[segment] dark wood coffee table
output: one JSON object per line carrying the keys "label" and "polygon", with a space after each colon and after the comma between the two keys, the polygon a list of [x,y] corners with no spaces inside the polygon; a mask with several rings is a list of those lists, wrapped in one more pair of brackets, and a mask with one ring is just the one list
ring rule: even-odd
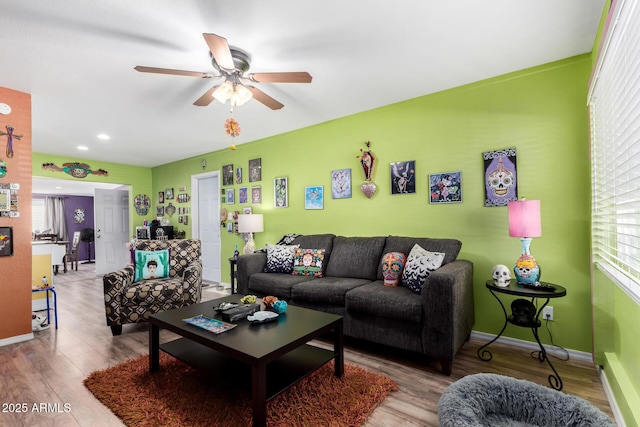
{"label": "dark wood coffee table", "polygon": [[[196,368],[207,372],[217,380],[247,388],[252,394],[253,426],[266,426],[266,402],[333,359],[335,364],[335,377],[342,377],[344,372],[343,339],[343,320],[340,316],[290,305],[277,321],[253,326],[246,319],[236,322],[237,327],[221,334],[215,334],[184,322],[183,319],[201,314],[221,319],[214,309],[221,302],[238,302],[243,295],[235,294],[230,296],[152,315],[149,320],[149,368],[151,372],[159,370],[159,349]],[[333,330],[334,344],[333,351],[311,346],[307,342]],[[167,329],[183,337],[160,345],[159,329]]]}

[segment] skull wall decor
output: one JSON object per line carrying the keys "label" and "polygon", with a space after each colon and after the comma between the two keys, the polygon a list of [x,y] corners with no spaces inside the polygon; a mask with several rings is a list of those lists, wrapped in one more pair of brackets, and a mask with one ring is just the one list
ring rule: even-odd
{"label": "skull wall decor", "polygon": [[509,285],[511,278],[510,270],[507,266],[499,264],[494,266],[492,270],[492,274],[494,285],[501,287],[506,287]]}
{"label": "skull wall decor", "polygon": [[532,324],[536,313],[536,309],[532,302],[524,299],[515,299],[511,304],[513,320],[518,323],[523,324]]}

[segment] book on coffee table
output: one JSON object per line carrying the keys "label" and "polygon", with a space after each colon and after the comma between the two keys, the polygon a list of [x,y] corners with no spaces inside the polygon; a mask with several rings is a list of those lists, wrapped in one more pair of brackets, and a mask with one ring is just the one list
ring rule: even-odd
{"label": "book on coffee table", "polygon": [[219,320],[202,315],[198,315],[190,318],[182,319],[186,322],[193,325],[214,333],[217,334],[227,331],[236,327],[236,324],[227,323]]}

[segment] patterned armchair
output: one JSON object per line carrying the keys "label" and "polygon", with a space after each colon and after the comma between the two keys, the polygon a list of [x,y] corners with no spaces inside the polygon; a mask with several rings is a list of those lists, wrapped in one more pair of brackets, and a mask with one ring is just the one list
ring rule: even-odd
{"label": "patterned armchair", "polygon": [[169,278],[151,278],[134,282],[135,271],[133,265],[103,276],[106,321],[114,336],[121,334],[123,324],[147,321],[150,315],[156,313],[196,303],[201,300],[202,276],[201,247],[201,240],[193,239],[162,240],[138,240],[131,249],[145,251],[160,251],[169,248]]}

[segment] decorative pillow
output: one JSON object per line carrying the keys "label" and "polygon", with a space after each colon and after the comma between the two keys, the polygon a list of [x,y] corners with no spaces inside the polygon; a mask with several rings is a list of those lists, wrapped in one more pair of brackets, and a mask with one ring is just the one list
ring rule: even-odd
{"label": "decorative pillow", "polygon": [[430,273],[441,266],[445,256],[445,253],[434,252],[430,252],[415,244],[412,249],[408,257],[402,276],[401,284],[419,295]]}
{"label": "decorative pillow", "polygon": [[164,278],[169,277],[169,249],[154,251],[135,250],[135,262],[134,266],[135,274],[134,283],[144,279],[157,278]]}
{"label": "decorative pillow", "polygon": [[406,256],[400,252],[390,252],[383,255],[381,262],[382,272],[384,279],[384,285],[387,286],[396,287],[400,281],[404,267],[406,263]]}
{"label": "decorative pillow", "polygon": [[293,270],[292,274],[295,275],[322,277],[322,266],[324,259],[325,249],[305,249],[297,248],[294,257]]}
{"label": "decorative pillow", "polygon": [[292,246],[286,245],[278,245],[266,244],[267,248],[267,262],[264,271],[274,273],[292,273],[293,269],[294,255],[299,246],[297,245]]}

